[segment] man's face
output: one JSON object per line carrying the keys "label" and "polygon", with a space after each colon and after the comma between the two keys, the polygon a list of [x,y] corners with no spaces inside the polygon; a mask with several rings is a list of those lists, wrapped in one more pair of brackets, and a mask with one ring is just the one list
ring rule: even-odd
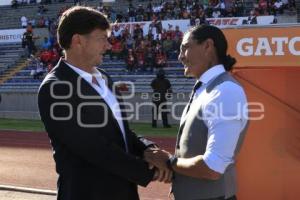
{"label": "man's face", "polygon": [[184,36],[181,44],[179,57],[178,58],[179,62],[180,60],[184,66],[184,74],[186,77],[190,77],[199,78],[204,71],[206,70],[207,64],[207,56],[205,52],[205,41],[199,44],[194,40],[193,41],[192,36],[190,32],[189,32],[184,35]]}
{"label": "man's face", "polygon": [[95,29],[95,30],[88,34],[83,36],[82,49],[82,58],[86,61],[87,65],[93,67],[101,64],[103,59],[103,55],[107,50],[111,48],[111,46],[109,42],[108,41],[108,35],[107,31],[104,31],[99,29]]}

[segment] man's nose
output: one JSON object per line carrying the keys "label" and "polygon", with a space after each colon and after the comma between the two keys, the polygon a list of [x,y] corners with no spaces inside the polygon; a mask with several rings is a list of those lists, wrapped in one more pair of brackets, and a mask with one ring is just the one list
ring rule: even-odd
{"label": "man's nose", "polygon": [[112,46],[108,40],[106,42],[106,50],[110,50],[112,47]]}

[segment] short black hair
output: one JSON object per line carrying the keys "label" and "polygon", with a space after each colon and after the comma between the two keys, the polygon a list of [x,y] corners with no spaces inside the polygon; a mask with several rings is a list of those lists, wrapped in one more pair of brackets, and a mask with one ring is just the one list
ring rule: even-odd
{"label": "short black hair", "polygon": [[110,25],[105,15],[98,11],[94,9],[89,7],[79,6],[74,6],[64,12],[61,17],[58,26],[57,32],[57,36],[58,42],[61,48],[66,50],[70,48],[72,37],[75,34],[88,34],[95,30],[95,29],[108,30],[110,29]]}
{"label": "short black hair", "polygon": [[194,40],[199,44],[208,39],[212,39],[214,41],[214,45],[217,52],[217,55],[219,60],[224,66],[226,71],[230,71],[235,63],[236,63],[236,59],[227,54],[228,45],[227,40],[223,32],[218,28],[214,26],[210,25],[199,25],[194,27],[193,27],[188,31],[191,33],[193,40]]}

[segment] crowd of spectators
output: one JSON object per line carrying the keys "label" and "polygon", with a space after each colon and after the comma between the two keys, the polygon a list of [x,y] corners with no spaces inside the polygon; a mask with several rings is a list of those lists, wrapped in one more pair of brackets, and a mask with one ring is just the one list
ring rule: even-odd
{"label": "crowd of spectators", "polygon": [[[189,19],[191,25],[207,23],[206,18],[210,18],[244,16],[244,6],[242,0],[206,0],[202,1],[196,0],[184,0],[164,1],[160,4],[155,4],[150,0],[145,8],[140,4],[136,8],[130,2],[128,9],[118,13],[111,7],[105,6],[100,2],[96,9],[106,14],[110,21],[114,22],[111,36],[109,40],[112,46],[111,50],[106,53],[110,59],[121,59],[125,61],[127,68],[126,70],[130,72],[141,71],[153,71],[167,66],[167,60],[177,58],[183,34],[178,26],[174,27],[170,24],[166,30],[162,26],[161,20],[185,19]],[[62,7],[58,12],[56,18],[43,17],[43,14],[48,11],[46,4],[54,2],[63,2],[63,0],[59,1],[43,0],[39,6],[37,12],[39,18],[37,21],[33,19],[29,20],[24,16],[21,17],[21,27],[47,27],[49,31],[49,37],[45,38],[41,49],[35,52],[36,58],[41,62],[37,62],[49,71],[56,63],[61,55],[61,51],[56,40],[56,29],[59,18],[64,11],[69,8],[68,6]],[[284,9],[294,9],[295,0],[258,0],[251,12],[247,23],[255,24],[257,15],[275,15],[279,13],[283,13]],[[141,26],[137,23],[132,32],[127,28],[121,28],[118,23],[123,22],[137,22],[139,21],[151,21],[148,28],[149,32],[145,34]],[[81,4],[82,2],[78,0],[74,0],[74,3]],[[19,3],[25,3],[25,0]],[[34,3],[36,1],[29,1]]]}
{"label": "crowd of spectators", "polygon": [[233,0],[207,0],[203,1],[197,0],[175,0],[177,1],[162,2],[162,4],[157,5],[153,5],[151,1],[150,1],[145,9],[140,5],[136,8],[131,4],[130,4],[127,12],[129,19],[128,21],[132,21],[151,20],[152,16],[154,15],[158,16],[161,20],[186,19],[197,20],[195,19],[203,20],[203,18],[237,16],[242,16],[244,10],[243,6],[242,1],[238,0],[237,1]]}
{"label": "crowd of spectators", "polygon": [[[40,7],[39,5],[37,14],[40,15],[40,19],[36,22],[35,20],[28,20],[25,15],[21,17],[21,24],[23,28],[26,28],[26,32],[23,35],[22,42],[22,46],[25,50],[25,57],[26,55],[34,67],[36,68],[30,71],[34,79],[38,79],[42,77],[45,73],[50,71],[55,66],[59,59],[62,55],[62,51],[59,46],[57,40],[56,32],[59,18],[64,11],[69,8],[66,6],[61,8],[58,13],[56,17],[51,19],[49,17],[45,18],[42,14],[48,10],[44,6]],[[41,38],[33,35],[33,28],[48,28],[49,37],[44,37],[40,48],[37,48],[34,41]],[[49,1],[45,1],[43,2],[49,3]]]}
{"label": "crowd of spectators", "polygon": [[55,19],[51,19],[48,17],[41,16],[37,19],[29,19],[25,16],[20,17],[21,25],[24,28],[26,28],[28,24],[29,25],[33,27],[33,28],[37,27],[38,28],[50,28],[51,23],[55,22],[56,21]]}
{"label": "crowd of spectators", "polygon": [[112,46],[111,50],[107,53],[111,59],[124,59],[126,63],[128,71],[145,71],[147,70],[152,71],[155,69],[159,69],[167,66],[167,60],[172,59],[176,59],[179,52],[179,49],[183,35],[182,31],[180,31],[178,26],[174,27],[170,24],[167,30],[162,28],[161,21],[155,19],[150,24],[148,29],[148,33],[144,33],[142,27],[138,24],[136,24],[132,33],[128,28],[120,29],[119,25],[115,24],[112,31],[111,36],[109,40]]}
{"label": "crowd of spectators", "polygon": [[295,0],[258,0],[257,4],[254,5],[253,13],[254,11],[256,14],[257,15],[273,15],[275,16],[279,14],[283,14],[285,10],[289,10],[292,11],[296,9],[296,5]]}
{"label": "crowd of spectators", "polygon": [[[103,12],[113,21],[123,22],[146,21],[151,21],[154,15],[158,17],[161,20],[184,19],[191,19],[192,23],[198,20],[202,21],[206,18],[231,17],[238,17],[250,13],[245,13],[245,10],[243,0],[184,0],[162,1],[159,3],[152,3],[152,0],[149,0],[146,6],[140,4],[135,7],[130,1],[128,9],[121,12],[116,12],[112,7],[104,6],[101,0],[100,0],[97,9]],[[295,9],[295,0],[258,0],[254,4],[254,8],[258,15],[275,15],[279,13],[282,14],[284,9],[288,9],[292,10]],[[58,2],[64,2],[67,0],[39,0],[39,14],[47,11],[45,5]],[[12,7],[16,8],[20,5],[37,3],[37,0],[12,0]],[[98,1],[98,0],[73,0],[74,4],[88,4],[89,1]]]}
{"label": "crowd of spectators", "polygon": [[[149,32],[145,33],[138,23],[131,32],[128,28],[122,29],[117,23],[113,26],[110,39],[109,40],[112,45],[111,50],[107,52],[107,57],[113,60],[118,59],[124,60],[127,66],[126,70],[130,72],[141,71],[147,71],[145,70],[153,71],[160,68],[167,67],[167,59],[176,59],[179,51],[179,48],[183,35],[182,31],[180,31],[178,26],[174,27],[170,24],[167,30],[162,28],[161,21],[155,18],[149,26]],[[61,50],[57,44],[56,31],[58,20],[61,15],[68,7],[62,7],[59,11],[55,20],[51,20],[48,25],[49,33],[49,37],[45,37],[40,49],[35,51],[29,46],[25,47],[30,49],[28,55],[31,60],[38,60],[36,63],[38,63],[35,71],[40,75],[36,76],[32,70],[33,77],[39,79],[41,72],[50,71],[57,62],[61,54]],[[23,23],[25,20],[23,18],[22,27],[26,25],[32,29],[32,23]],[[32,57],[33,53],[35,55],[34,59]],[[44,70],[40,70],[41,66],[42,66]],[[21,17],[25,18],[25,16]]]}
{"label": "crowd of spectators", "polygon": [[242,0],[207,0],[203,1],[197,0],[185,0],[163,1],[160,4],[154,3],[150,0],[145,8],[141,3],[136,7],[130,2],[127,11],[116,13],[113,8],[104,6],[100,3],[97,8],[104,13],[109,17],[111,21],[124,22],[151,21],[154,16],[161,20],[190,19],[192,26],[198,22],[199,23],[205,22],[206,18],[233,17],[238,17],[244,15],[244,6]]}
{"label": "crowd of spectators", "polygon": [[[11,7],[16,9],[17,8],[20,6],[30,5],[31,4],[36,4],[45,5],[47,4],[64,2],[67,0],[12,0],[11,3]],[[74,0],[74,2],[80,1],[78,0]]]}
{"label": "crowd of spectators", "polygon": [[[206,19],[209,18],[232,17],[238,17],[247,15],[249,16],[274,15],[283,14],[285,9],[294,10],[295,8],[295,0],[257,0],[257,3],[254,3],[253,9],[247,14],[245,10],[243,0],[188,0],[162,1],[160,4],[154,3],[150,0],[146,6],[140,4],[136,7],[131,3],[129,3],[128,9],[123,11],[117,12],[110,6],[104,6],[101,0],[95,8],[107,15],[111,22],[128,22],[151,21],[155,18],[162,20],[189,19],[191,25],[207,23]],[[21,21],[22,28],[27,26],[25,25],[29,23],[34,27],[49,27],[52,22],[57,19],[42,16],[48,11],[46,4],[54,2],[65,2],[65,0],[42,0],[38,7],[37,13],[38,17],[34,19],[27,19],[26,16],[22,16]],[[30,3],[36,3],[36,0],[14,0],[11,2],[19,2],[19,4]],[[74,0],[74,4],[80,4],[85,5],[89,3],[86,1]]]}
{"label": "crowd of spectators", "polygon": [[41,38],[38,36],[33,35],[33,28],[30,24],[28,25],[27,26],[26,31],[23,35],[22,40],[22,47],[24,48],[25,54],[29,61],[31,61],[36,68],[32,70],[30,74],[32,75],[34,79],[38,79],[43,76],[45,72],[49,72],[55,66],[59,59],[62,54],[61,50],[57,42],[56,34],[52,34],[56,31],[54,29],[52,33],[49,30],[49,39],[48,37],[44,37],[40,48],[37,48],[35,44],[35,40]]}

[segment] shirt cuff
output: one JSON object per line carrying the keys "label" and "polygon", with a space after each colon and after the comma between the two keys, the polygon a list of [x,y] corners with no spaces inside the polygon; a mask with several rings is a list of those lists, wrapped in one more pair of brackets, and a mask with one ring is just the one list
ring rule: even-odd
{"label": "shirt cuff", "polygon": [[229,164],[233,163],[233,161],[231,160],[226,161],[221,157],[214,153],[210,151],[206,151],[204,155],[203,156],[203,160],[208,167],[212,170],[222,174],[224,174],[224,173],[226,169]]}

